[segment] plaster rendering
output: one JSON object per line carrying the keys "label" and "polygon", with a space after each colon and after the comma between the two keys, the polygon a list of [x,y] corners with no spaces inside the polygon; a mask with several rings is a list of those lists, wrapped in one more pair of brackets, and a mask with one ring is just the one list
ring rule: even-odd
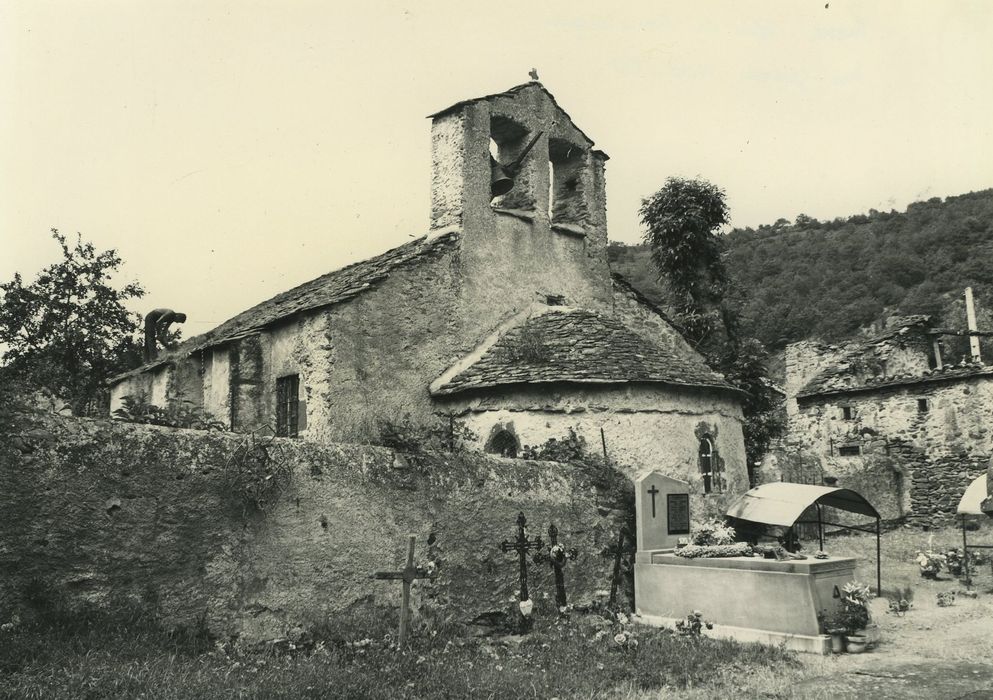
{"label": "plaster rendering", "polygon": [[164,407],[186,401],[237,433],[274,427],[278,434],[322,442],[376,442],[384,424],[403,420],[415,425],[469,429],[479,449],[506,455],[576,431],[593,450],[634,474],[659,469],[687,482],[717,510],[726,494],[747,489],[740,393],[707,366],[662,313],[608,268],[604,165],[608,159],[539,82],[533,81],[495,95],[459,102],[431,116],[431,193],[429,234],[403,246],[323,276],[262,303],[114,381],[112,411],[130,394]]}

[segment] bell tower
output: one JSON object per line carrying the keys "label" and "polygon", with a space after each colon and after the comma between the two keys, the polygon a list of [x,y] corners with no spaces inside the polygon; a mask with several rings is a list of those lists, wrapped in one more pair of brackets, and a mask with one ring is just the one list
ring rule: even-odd
{"label": "bell tower", "polygon": [[459,102],[432,116],[431,233],[436,234],[457,230],[462,234],[464,278],[487,302],[509,310],[520,309],[544,294],[563,297],[569,306],[603,305],[610,301],[610,276],[606,258],[607,241],[604,166],[608,155],[593,148],[594,142],[576,126],[544,86],[534,80],[501,93]]}

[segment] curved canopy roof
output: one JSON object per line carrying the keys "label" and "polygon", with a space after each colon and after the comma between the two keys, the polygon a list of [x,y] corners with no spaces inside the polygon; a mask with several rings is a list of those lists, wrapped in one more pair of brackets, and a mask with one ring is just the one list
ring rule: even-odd
{"label": "curved canopy roof", "polygon": [[986,474],[983,474],[978,477],[969,485],[960,501],[956,510],[956,514],[967,515],[985,515],[981,509],[981,503],[987,496]]}
{"label": "curved canopy roof", "polygon": [[878,512],[866,499],[856,492],[849,489],[782,482],[776,482],[761,485],[746,492],[733,501],[726,512],[729,517],[765,524],[790,527],[797,521],[805,510],[816,503],[842,510],[879,518]]}

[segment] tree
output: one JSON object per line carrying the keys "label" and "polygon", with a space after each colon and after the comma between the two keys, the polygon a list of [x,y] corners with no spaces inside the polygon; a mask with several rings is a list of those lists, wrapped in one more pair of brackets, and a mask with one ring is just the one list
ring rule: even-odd
{"label": "tree", "polygon": [[[743,403],[745,442],[749,473],[768,448],[770,441],[782,432],[781,398],[767,378],[767,352],[759,341],[744,336],[736,309],[742,306],[743,289],[733,286],[722,256],[723,245],[717,235],[720,228],[728,223],[729,213],[723,190],[704,180],[689,180],[671,177],[658,192],[643,201],[640,213],[642,222],[646,227],[645,240],[651,249],[651,256],[659,275],[673,295],[676,320],[692,343],[703,353],[711,365],[722,371],[729,382],[746,393]],[[739,297],[734,306],[728,303],[730,295]]]}
{"label": "tree", "polygon": [[78,233],[74,245],[56,229],[52,229],[52,236],[61,248],[62,259],[41,271],[33,283],[25,285],[19,273],[9,282],[0,285],[0,381],[18,382],[34,389],[46,389],[69,403],[75,415],[91,415],[100,412],[102,399],[106,396],[105,383],[110,376],[141,363],[140,315],[127,311],[124,302],[144,296],[144,289],[133,281],[117,289],[111,282],[122,262],[114,249],[98,252],[91,243],[84,243]]}
{"label": "tree", "polygon": [[697,346],[713,335],[720,325],[719,305],[727,289],[729,279],[721,254],[722,246],[715,233],[730,220],[723,190],[707,181],[670,177],[659,191],[643,200],[639,213],[646,230],[644,238],[649,247],[660,281],[664,281],[671,292],[676,313],[690,342]]}

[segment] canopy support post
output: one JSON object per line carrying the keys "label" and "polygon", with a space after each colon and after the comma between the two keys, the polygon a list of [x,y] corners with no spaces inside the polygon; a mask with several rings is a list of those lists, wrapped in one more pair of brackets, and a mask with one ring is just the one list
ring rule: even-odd
{"label": "canopy support post", "polygon": [[821,505],[818,503],[816,504],[817,510],[818,523],[818,528],[819,550],[824,551],[823,523],[822,520]]}
{"label": "canopy support post", "polygon": [[880,532],[881,528],[881,520],[877,515],[876,522],[876,546],[877,580],[877,597],[882,597],[881,578],[881,536]]}
{"label": "canopy support post", "polygon": [[961,515],[962,529],[963,551],[963,562],[966,584],[966,590],[971,590],[971,577],[969,567],[969,558],[967,538],[966,518],[964,513]]}

